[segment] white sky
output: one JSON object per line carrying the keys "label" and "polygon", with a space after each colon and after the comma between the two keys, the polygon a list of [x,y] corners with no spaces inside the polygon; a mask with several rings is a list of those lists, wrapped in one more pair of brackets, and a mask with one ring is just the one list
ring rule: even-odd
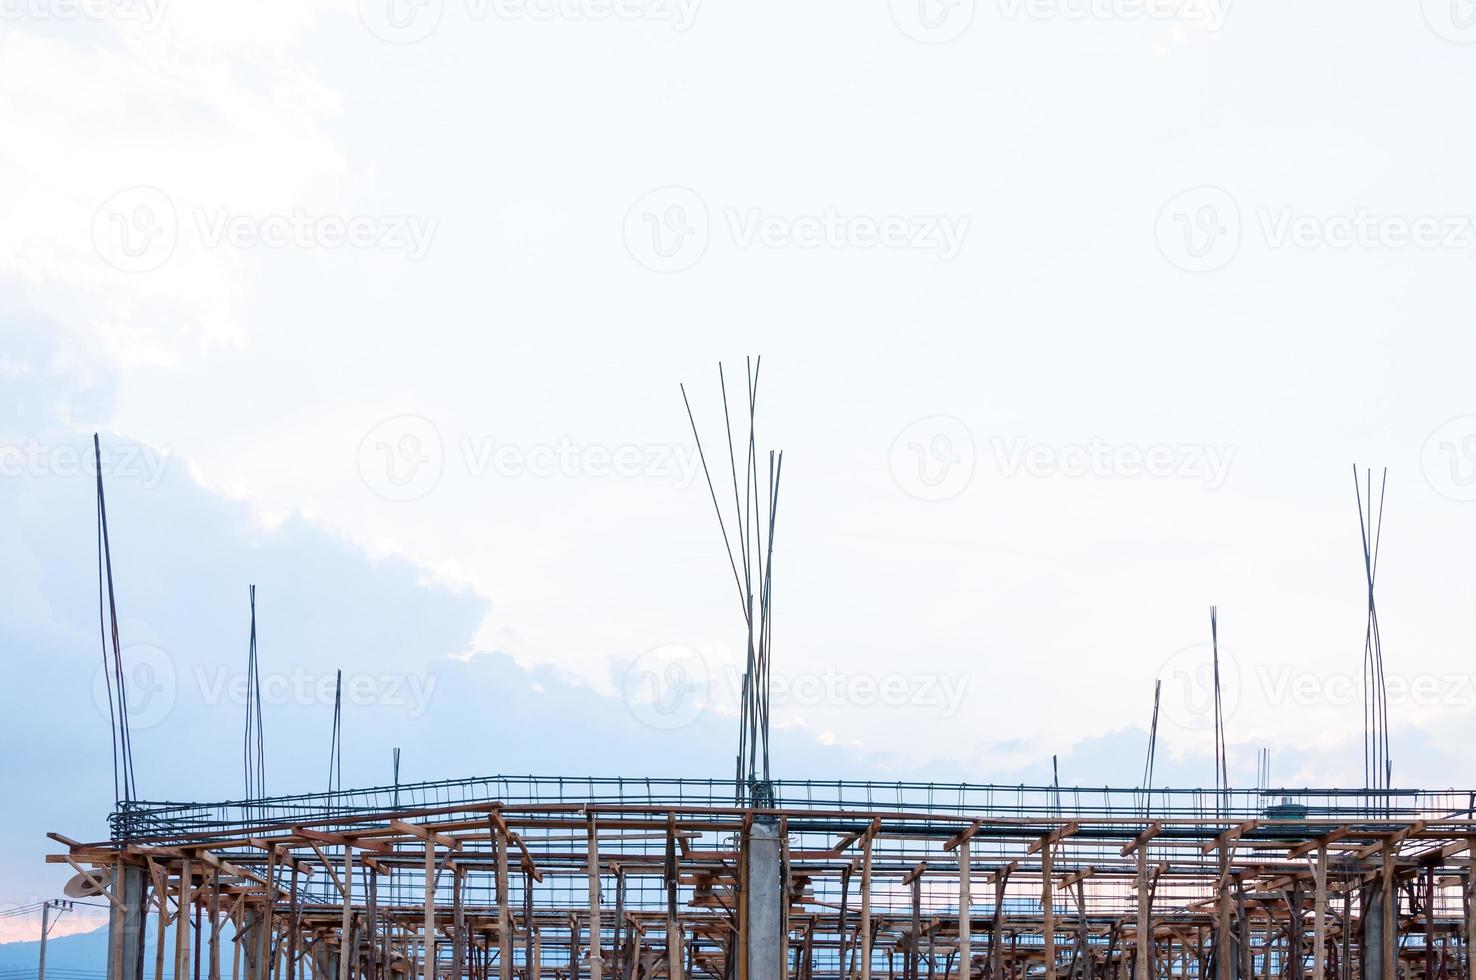
{"label": "white sky", "polygon": [[[854,694],[779,709],[819,739],[912,745],[919,760],[959,759],[961,779],[1146,720],[1155,675],[1173,698],[1203,659],[1212,602],[1238,685],[1228,727],[1243,769],[1260,745],[1309,741],[1330,751],[1279,781],[1359,782],[1359,703],[1336,693],[1359,669],[1365,614],[1350,463],[1391,467],[1380,602],[1390,674],[1433,679],[1439,693],[1395,700],[1396,727],[1461,733],[1476,707],[1471,533],[1476,530],[1476,348],[1469,302],[1476,279],[1476,133],[1469,124],[1476,40],[1469,4],[986,0],[787,3],[716,0],[405,0],[118,3],[76,9],[58,0],[0,0],[0,289],[7,315],[37,311],[57,324],[80,372],[100,351],[118,372],[106,416],[74,419],[165,448],[208,487],[248,502],[265,523],[298,512],[379,554],[398,554],[492,602],[475,647],[558,668],[615,695],[611,666],[668,643],[700,649],[719,675],[740,656],[739,621],[705,488],[669,472],[692,451],[676,383],[686,381],[711,447],[718,440],[717,360],[762,352],[761,441],[787,450],[776,575],[775,654],[780,675],[926,679],[964,692],[956,710],[861,711]],[[1169,708],[1168,752],[1203,751],[1199,706]],[[387,487],[381,445],[429,460],[407,491]],[[571,475],[510,474],[564,445],[587,451]],[[1138,456],[1167,450],[1184,473],[1136,476]],[[1471,780],[1400,759],[1395,772],[1442,785]],[[638,476],[600,475],[600,452],[644,461]],[[1106,472],[1066,474],[1092,446],[1110,455]],[[955,461],[919,483],[919,451]]]}

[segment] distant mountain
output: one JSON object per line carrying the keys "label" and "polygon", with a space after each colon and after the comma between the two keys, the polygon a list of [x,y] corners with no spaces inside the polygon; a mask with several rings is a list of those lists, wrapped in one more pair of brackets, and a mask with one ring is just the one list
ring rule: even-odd
{"label": "distant mountain", "polygon": [[[101,980],[106,977],[108,929],[104,926],[89,932],[50,938],[47,943],[47,980]],[[0,980],[36,980],[38,968],[39,941],[0,943]]]}

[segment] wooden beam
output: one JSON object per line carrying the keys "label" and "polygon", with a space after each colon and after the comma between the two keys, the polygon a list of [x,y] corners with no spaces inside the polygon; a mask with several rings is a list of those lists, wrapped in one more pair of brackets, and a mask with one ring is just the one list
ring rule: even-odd
{"label": "wooden beam", "polygon": [[1208,854],[1217,849],[1222,849],[1237,841],[1243,835],[1254,831],[1260,825],[1258,820],[1248,820],[1229,828],[1202,847],[1202,853]]}
{"label": "wooden beam", "polygon": [[1079,824],[1075,822],[1068,822],[1036,840],[1027,849],[1026,854],[1035,854],[1077,833],[1079,829]]}
{"label": "wooden beam", "polygon": [[1126,857],[1145,845],[1163,832],[1163,825],[1157,821],[1147,827],[1132,841],[1122,847],[1120,851],[1120,856]]}
{"label": "wooden beam", "polygon": [[964,844],[968,843],[981,828],[982,825],[980,821],[974,821],[970,826],[962,830],[947,841],[944,846],[944,850],[948,851],[952,851]]}
{"label": "wooden beam", "polygon": [[1351,833],[1351,827],[1345,826],[1291,848],[1287,853],[1287,858],[1293,860],[1298,859],[1315,850],[1326,849],[1328,845],[1342,839]]}

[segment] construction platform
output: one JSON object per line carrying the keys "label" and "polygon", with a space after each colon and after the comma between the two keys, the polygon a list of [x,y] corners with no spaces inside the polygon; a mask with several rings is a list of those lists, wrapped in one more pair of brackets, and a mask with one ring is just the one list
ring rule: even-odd
{"label": "construction platform", "polygon": [[737,805],[749,790],[729,780],[490,777],[216,804],[130,802],[112,815],[112,840],[83,844],[53,834],[63,850],[47,860],[68,864],[112,905],[109,980],[410,980],[698,980],[970,980],[1156,980],[1175,977],[1238,980],[1472,980],[1470,950],[1476,923],[1471,867],[1476,792],[1111,789],[780,780],[765,788],[764,807]]}

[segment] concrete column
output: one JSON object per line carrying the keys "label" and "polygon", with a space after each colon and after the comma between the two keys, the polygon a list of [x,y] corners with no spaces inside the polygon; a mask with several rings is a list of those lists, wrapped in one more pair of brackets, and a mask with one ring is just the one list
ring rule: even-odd
{"label": "concrete column", "polygon": [[311,956],[314,977],[320,980],[336,980],[340,970],[341,959],[339,947],[320,941],[313,948]]}
{"label": "concrete column", "polygon": [[144,869],[124,865],[116,873],[121,875],[121,880],[114,890],[114,895],[124,906],[121,910],[115,906],[110,909],[108,980],[142,980],[143,974],[146,875]]}
{"label": "concrete column", "polygon": [[260,906],[252,905],[245,910],[242,921],[242,935],[237,939],[241,944],[244,962],[244,980],[267,980],[270,976],[270,965],[261,954],[261,933],[266,924]]}
{"label": "concrete column", "polygon": [[1397,936],[1386,934],[1384,919],[1384,888],[1382,881],[1374,880],[1362,887],[1362,904],[1361,931],[1362,980],[1385,980],[1386,942],[1397,942]]}
{"label": "concrete column", "polygon": [[784,918],[781,844],[777,820],[754,819],[745,848],[747,890],[744,896],[747,964],[747,980],[784,980],[787,974],[786,952],[782,926]]}

